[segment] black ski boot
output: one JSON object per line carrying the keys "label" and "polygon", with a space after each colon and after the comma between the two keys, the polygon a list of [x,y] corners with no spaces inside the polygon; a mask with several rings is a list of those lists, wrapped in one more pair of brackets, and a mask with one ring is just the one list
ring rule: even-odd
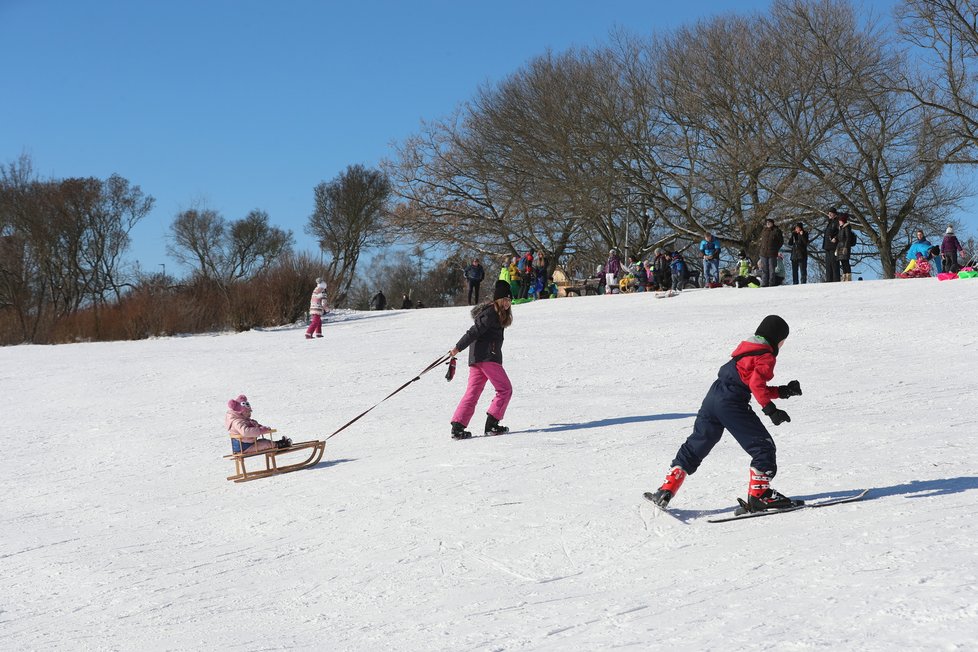
{"label": "black ski boot", "polygon": [[785,496],[776,490],[768,488],[759,497],[752,494],[748,496],[747,507],[748,511],[753,512],[782,509],[795,507],[804,504],[803,501],[792,499]]}
{"label": "black ski boot", "polygon": [[501,425],[497,419],[488,413],[485,428],[485,435],[489,436],[503,434],[509,432],[509,428]]}
{"label": "black ski boot", "polygon": [[472,432],[465,430],[465,426],[459,422],[455,422],[451,422],[452,430],[451,435],[453,439],[466,439],[472,437]]}
{"label": "black ski boot", "polygon": [[292,439],[284,437],[279,440],[274,442],[277,449],[281,449],[290,448],[292,445]]}

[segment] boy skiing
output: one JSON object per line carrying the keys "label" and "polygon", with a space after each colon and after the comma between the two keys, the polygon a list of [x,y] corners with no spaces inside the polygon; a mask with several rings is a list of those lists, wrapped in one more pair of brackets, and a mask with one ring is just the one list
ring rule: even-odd
{"label": "boy skiing", "polygon": [[662,486],[654,493],[645,493],[646,497],[664,509],[676,494],[688,474],[693,474],[727,429],[751,457],[747,505],[749,512],[790,507],[800,504],[770,487],[770,482],[777,472],[775,442],[748,403],[752,394],[775,425],[790,421],[788,414],[775,406],[772,399],[803,395],[799,381],[793,380],[786,385],[770,386],[778,353],[789,333],[788,324],[778,315],[769,315],[763,319],[752,338],[742,342],[731,354],[732,358],[721,367],[697,414],[692,433],[680,448]]}

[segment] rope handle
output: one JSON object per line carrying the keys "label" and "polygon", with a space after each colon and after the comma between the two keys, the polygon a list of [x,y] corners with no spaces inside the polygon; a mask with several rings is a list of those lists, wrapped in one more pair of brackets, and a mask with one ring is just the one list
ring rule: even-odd
{"label": "rope handle", "polygon": [[413,382],[420,380],[421,376],[430,371],[436,367],[449,361],[452,356],[446,354],[440,357],[429,365],[416,376],[403,384],[377,403],[361,413],[345,424],[328,436],[324,440],[328,440],[354,423],[379,405],[404,389]]}

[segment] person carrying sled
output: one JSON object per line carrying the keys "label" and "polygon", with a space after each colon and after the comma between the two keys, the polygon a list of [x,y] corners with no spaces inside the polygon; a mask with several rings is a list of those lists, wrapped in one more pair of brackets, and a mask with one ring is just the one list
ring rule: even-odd
{"label": "person carrying sled", "polygon": [[231,437],[232,449],[233,453],[255,452],[278,448],[286,448],[291,446],[291,440],[284,437],[276,443],[261,436],[274,432],[272,428],[261,424],[252,418],[252,408],[246,396],[242,394],[235,398],[228,401],[225,419],[226,430]]}
{"label": "person carrying sled", "polygon": [[453,357],[465,348],[469,348],[469,374],[467,388],[453,415],[451,422],[451,436],[455,439],[469,439],[473,434],[466,429],[475,411],[476,406],[487,381],[495,388],[495,395],[488,409],[484,432],[487,436],[508,432],[508,428],[500,424],[512,395],[512,385],[502,365],[502,348],[505,329],[513,323],[511,284],[499,279],[494,286],[493,300],[475,306],[471,312],[474,323],[447,354]]}
{"label": "person carrying sled", "polygon": [[680,448],[662,485],[655,493],[646,495],[651,501],[664,508],[676,494],[688,474],[695,473],[704,459],[718,442],[726,428],[751,457],[747,505],[750,511],[786,508],[799,504],[769,486],[777,471],[775,442],[749,404],[751,395],[758,401],[764,414],[776,425],[790,421],[789,415],[774,404],[773,400],[803,395],[799,381],[793,380],[786,385],[770,386],[778,353],[789,333],[789,325],[778,315],[769,315],[763,319],[752,338],[743,342],[733,351],[731,359],[721,367],[697,414],[692,433]]}

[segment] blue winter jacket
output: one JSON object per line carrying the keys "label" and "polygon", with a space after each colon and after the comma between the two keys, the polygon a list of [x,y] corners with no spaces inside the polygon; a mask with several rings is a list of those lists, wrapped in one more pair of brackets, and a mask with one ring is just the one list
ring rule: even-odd
{"label": "blue winter jacket", "polygon": [[924,258],[928,258],[928,252],[933,246],[925,239],[922,241],[918,241],[913,244],[908,251],[907,258],[908,261],[915,260],[918,253]]}
{"label": "blue winter jacket", "polygon": [[704,256],[712,256],[714,260],[719,260],[720,246],[717,240],[715,238],[711,241],[704,239],[700,242],[699,249]]}

